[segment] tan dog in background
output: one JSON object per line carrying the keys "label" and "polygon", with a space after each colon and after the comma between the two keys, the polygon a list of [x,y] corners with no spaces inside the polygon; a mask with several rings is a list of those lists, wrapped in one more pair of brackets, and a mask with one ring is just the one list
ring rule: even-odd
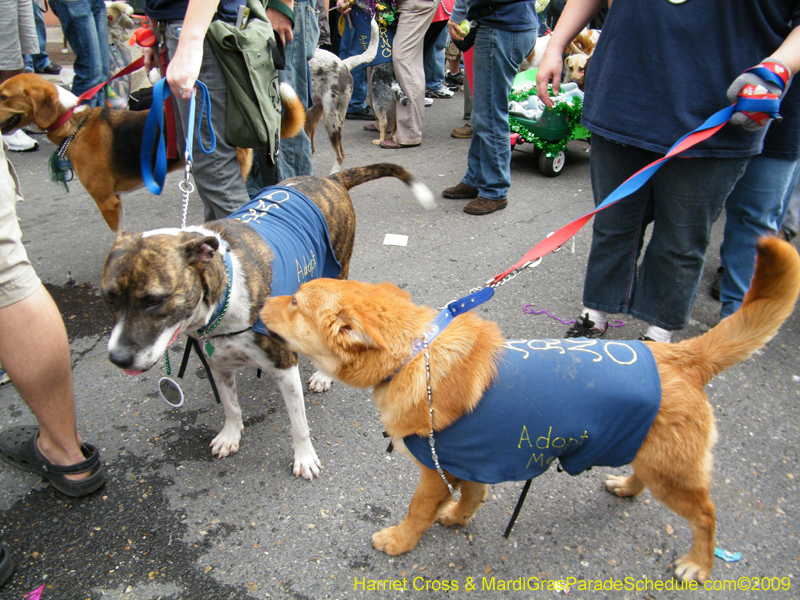
{"label": "tan dog in background", "polygon": [[[704,581],[714,566],[715,508],[709,497],[713,446],[717,437],[713,412],[703,389],[714,375],[753,354],[771,339],[792,311],[800,290],[800,257],[791,245],[776,238],[764,238],[759,242],[756,274],[740,310],[703,335],[674,344],[648,342],[657,366],[662,393],[657,415],[633,461],[633,475],[608,477],[605,488],[621,497],[635,496],[648,487],[654,497],[688,521],[694,535],[690,552],[676,561],[675,574],[679,579]],[[407,452],[402,440],[408,436],[428,436],[432,420],[426,388],[426,365],[422,353],[405,364],[411,354],[412,342],[425,334],[438,311],[411,303],[409,295],[390,283],[376,285],[347,281],[320,279],[303,284],[295,295],[268,299],[260,314],[268,329],[293,351],[308,355],[320,370],[349,385],[361,388],[371,387],[383,426],[397,447]],[[453,319],[430,345],[430,384],[435,412],[434,431],[442,431],[476,407],[493,379],[502,359],[504,339],[497,325],[468,312]],[[447,476],[449,482],[462,493],[456,504],[440,474],[416,462],[422,474],[405,520],[373,535],[373,547],[394,556],[412,550],[435,519],[447,526],[466,526],[488,495],[488,485]]]}
{"label": "tan dog in background", "polygon": [[[56,129],[50,129],[62,115],[77,104],[77,96],[35,74],[20,74],[0,84],[0,131],[7,135],[22,127],[32,124],[47,132],[48,139],[58,147],[73,135],[65,154],[82,184],[95,201],[109,227],[115,232],[119,229],[123,216],[121,193],[131,191],[143,185],[140,163],[140,154],[145,123],[149,111],[132,111],[101,108],[78,107],[68,121]],[[292,137],[302,130],[305,119],[305,110],[290,85],[282,84],[280,88],[285,109],[282,121],[281,138]],[[252,150],[238,149],[237,155],[244,178],[249,173],[252,163]],[[183,161],[178,159],[168,162],[168,171],[183,166]]]}

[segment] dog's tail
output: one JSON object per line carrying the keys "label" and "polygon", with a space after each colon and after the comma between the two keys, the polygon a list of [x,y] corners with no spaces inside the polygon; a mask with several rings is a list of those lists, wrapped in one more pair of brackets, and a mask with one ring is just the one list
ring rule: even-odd
{"label": "dog's tail", "polygon": [[336,181],[347,190],[364,183],[384,177],[395,177],[407,185],[418,202],[426,209],[433,209],[436,205],[430,189],[423,183],[415,179],[410,171],[398,165],[387,163],[378,163],[349,169],[330,175],[329,179]]}
{"label": "dog's tail", "polygon": [[397,101],[403,106],[407,106],[409,103],[409,99],[402,88],[398,81],[394,80],[391,85],[391,89],[394,94]]}
{"label": "dog's tail", "polygon": [[303,129],[306,117],[305,109],[293,88],[286,82],[280,84],[280,92],[282,103],[284,108],[281,121],[281,132],[280,136],[282,139],[294,137]]}
{"label": "dog's tail", "polygon": [[758,242],[755,274],[740,309],[703,335],[680,343],[693,355],[692,365],[686,364],[687,368],[698,368],[705,384],[719,372],[747,358],[771,340],[781,325],[792,312],[800,290],[800,257],[792,245],[775,237],[763,237]]}
{"label": "dog's tail", "polygon": [[371,35],[369,43],[364,53],[349,57],[343,60],[343,64],[351,71],[358,66],[372,62],[376,57],[379,45],[380,39],[379,27],[376,19],[372,17],[371,24]]}

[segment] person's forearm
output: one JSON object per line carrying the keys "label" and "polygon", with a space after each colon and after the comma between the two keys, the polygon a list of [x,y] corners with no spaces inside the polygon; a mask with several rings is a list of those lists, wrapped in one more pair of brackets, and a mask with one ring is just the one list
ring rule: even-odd
{"label": "person's forearm", "polygon": [[547,50],[557,51],[560,55],[567,46],[591,20],[599,10],[601,5],[606,0],[569,0],[566,4],[564,9],[558,20],[557,26],[552,33]]}
{"label": "person's forearm", "polygon": [[192,45],[201,44],[206,35],[209,26],[217,10],[219,4],[219,0],[189,0],[184,19],[180,35],[179,46],[183,43]]}
{"label": "person's forearm", "polygon": [[779,48],[770,56],[779,60],[789,67],[793,75],[800,69],[800,26],[794,29]]}

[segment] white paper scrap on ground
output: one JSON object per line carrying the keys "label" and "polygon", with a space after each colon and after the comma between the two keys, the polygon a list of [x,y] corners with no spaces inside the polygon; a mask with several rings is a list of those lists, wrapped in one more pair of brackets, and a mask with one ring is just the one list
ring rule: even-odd
{"label": "white paper scrap on ground", "polygon": [[407,246],[408,236],[404,235],[394,234],[386,234],[384,240],[384,245]]}

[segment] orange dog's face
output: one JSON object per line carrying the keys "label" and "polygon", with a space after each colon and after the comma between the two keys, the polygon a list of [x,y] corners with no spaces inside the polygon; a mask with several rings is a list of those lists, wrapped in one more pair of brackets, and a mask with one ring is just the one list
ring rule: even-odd
{"label": "orange dog's face", "polygon": [[[60,100],[59,88],[38,75],[32,74],[20,74],[7,80],[0,85],[0,130],[4,134],[8,134],[24,126],[34,124],[43,129],[51,125],[56,119],[58,115],[57,110]],[[61,90],[63,95],[75,97],[65,90]]]}
{"label": "orange dog's face", "polygon": [[[272,334],[282,339],[290,350],[310,357],[320,370],[350,385],[363,388],[377,385],[386,374],[381,358],[388,349],[383,330],[388,324],[381,322],[381,315],[390,304],[407,303],[411,306],[409,295],[390,283],[375,284],[329,279],[316,279],[303,284],[294,296],[283,296],[268,298],[260,313],[261,319]],[[356,363],[361,366],[357,373],[346,367]],[[381,302],[386,297],[394,302]]]}

